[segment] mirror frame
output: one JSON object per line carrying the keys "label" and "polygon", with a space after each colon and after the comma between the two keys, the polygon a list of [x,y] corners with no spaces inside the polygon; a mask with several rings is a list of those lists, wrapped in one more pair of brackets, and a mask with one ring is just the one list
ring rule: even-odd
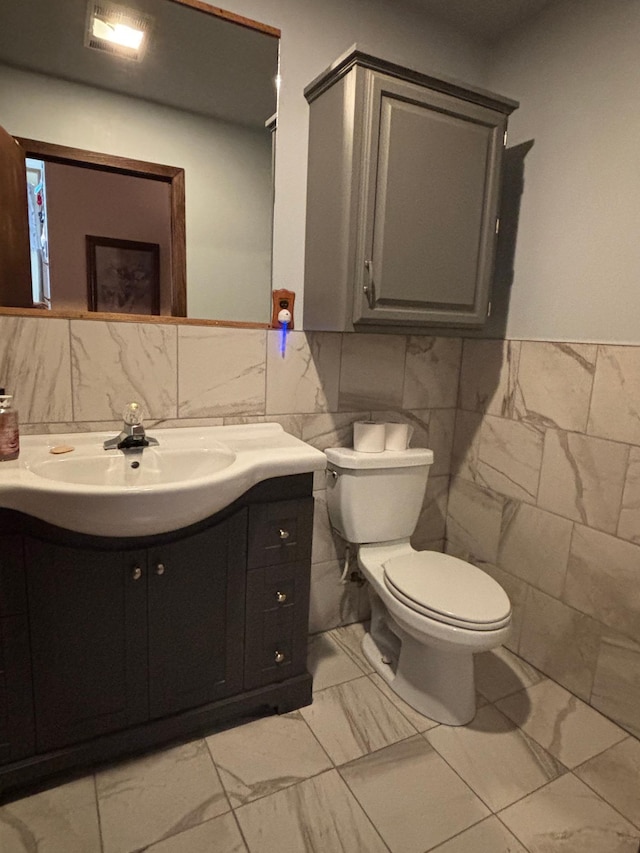
{"label": "mirror frame", "polygon": [[[48,310],[40,308],[15,308],[0,306],[0,316],[52,317],[64,319],[86,319],[131,322],[161,323],[267,329],[272,327],[269,323],[264,323],[188,318],[186,300],[185,180],[183,169],[53,144],[25,138],[15,137],[24,150],[26,155],[55,162],[163,181],[170,183],[171,205],[171,249],[172,253],[171,272],[171,315],[141,315],[83,311]],[[168,0],[174,3],[226,20],[233,24],[261,32],[278,39],[282,38],[280,29],[211,5],[203,0]]]}
{"label": "mirror frame", "polygon": [[170,185],[171,273],[171,316],[186,317],[187,306],[186,293],[186,244],[185,221],[185,174],[182,168],[169,166],[110,155],[19,137],[14,137],[24,150],[25,156],[56,163],[160,181]]}

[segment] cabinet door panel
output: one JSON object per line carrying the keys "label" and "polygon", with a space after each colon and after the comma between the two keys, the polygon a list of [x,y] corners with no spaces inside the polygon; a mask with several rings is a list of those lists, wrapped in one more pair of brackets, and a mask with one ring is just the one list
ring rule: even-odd
{"label": "cabinet door panel", "polygon": [[370,72],[368,106],[370,141],[366,160],[370,165],[363,187],[363,217],[360,235],[361,255],[359,262],[360,286],[355,287],[354,322],[391,322],[408,325],[424,322],[475,326],[484,322],[493,269],[500,161],[506,119],[501,113],[407,82]]}
{"label": "cabinet door panel", "polygon": [[18,535],[0,535],[0,616],[8,616],[26,613],[27,609],[22,536]]}
{"label": "cabinet door panel", "polygon": [[149,566],[149,641],[150,713],[152,717],[159,717],[207,703],[240,691],[242,687],[243,638],[244,628],[243,615],[246,563],[246,509],[202,533],[174,544],[151,550]]}
{"label": "cabinet door panel", "polygon": [[380,302],[417,304],[429,302],[472,307],[474,303],[485,190],[485,174],[491,129],[471,122],[465,118],[384,95],[382,99],[378,168],[378,189],[374,220],[373,257],[377,296]]}
{"label": "cabinet door panel", "polygon": [[27,568],[37,745],[38,751],[53,749],[145,721],[148,715],[146,645],[146,581],[145,554],[80,550],[28,539],[25,544]]}
{"label": "cabinet door panel", "polygon": [[35,738],[29,642],[28,621],[26,616],[15,616],[0,619],[0,764],[11,762],[32,755],[35,750]]}

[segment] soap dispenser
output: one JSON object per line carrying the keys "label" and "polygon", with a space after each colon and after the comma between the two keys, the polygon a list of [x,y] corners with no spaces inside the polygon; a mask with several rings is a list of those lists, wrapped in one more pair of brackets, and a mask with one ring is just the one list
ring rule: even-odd
{"label": "soap dispenser", "polygon": [[18,414],[16,410],[12,408],[13,397],[9,395],[5,395],[5,389],[0,387],[0,462],[5,461],[9,461],[17,459],[19,455],[19,435]]}

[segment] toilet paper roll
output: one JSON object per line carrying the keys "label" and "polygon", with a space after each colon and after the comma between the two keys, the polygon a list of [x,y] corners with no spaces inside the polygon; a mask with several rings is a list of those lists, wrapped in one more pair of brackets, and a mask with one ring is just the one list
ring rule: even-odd
{"label": "toilet paper roll", "polygon": [[411,437],[413,433],[413,427],[406,423],[385,423],[385,450],[404,450],[408,448]]}
{"label": "toilet paper roll", "polygon": [[353,446],[356,451],[373,453],[382,452],[385,448],[385,441],[386,429],[384,423],[368,422],[355,422],[353,426],[354,438]]}

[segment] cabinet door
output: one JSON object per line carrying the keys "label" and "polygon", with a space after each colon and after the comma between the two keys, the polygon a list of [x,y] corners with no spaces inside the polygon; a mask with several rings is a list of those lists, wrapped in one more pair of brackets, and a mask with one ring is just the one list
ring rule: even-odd
{"label": "cabinet door", "polygon": [[151,717],[160,717],[210,702],[241,691],[242,683],[247,510],[242,511],[204,532],[173,544],[151,549],[149,555],[149,697]]}
{"label": "cabinet door", "polygon": [[379,73],[369,70],[365,116],[368,130],[361,202],[362,213],[358,244],[354,314],[354,323],[480,325],[486,318],[488,297],[493,272],[500,168],[506,119],[503,113]]}
{"label": "cabinet door", "polygon": [[81,550],[29,539],[25,543],[29,602],[37,750],[46,751],[145,721],[148,715],[146,643],[146,554]]}

